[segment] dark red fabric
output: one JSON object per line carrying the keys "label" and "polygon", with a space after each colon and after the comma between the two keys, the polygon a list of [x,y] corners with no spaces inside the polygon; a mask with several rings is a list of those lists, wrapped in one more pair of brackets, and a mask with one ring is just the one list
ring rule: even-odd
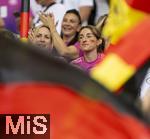
{"label": "dark red fabric", "polygon": [[113,108],[107,104],[103,102],[98,102],[89,98],[78,95],[76,92],[61,85],[44,83],[38,84],[40,83],[33,83],[27,84],[14,84],[0,85],[0,113],[3,114],[13,113],[31,114],[50,113],[51,123],[51,139],[149,139],[150,137],[148,130],[144,125],[137,120],[130,116],[124,115],[118,112]]}
{"label": "dark red fabric", "polygon": [[149,8],[150,4],[150,0],[126,0],[129,5],[134,8],[140,10],[144,12],[150,13],[150,6]]}

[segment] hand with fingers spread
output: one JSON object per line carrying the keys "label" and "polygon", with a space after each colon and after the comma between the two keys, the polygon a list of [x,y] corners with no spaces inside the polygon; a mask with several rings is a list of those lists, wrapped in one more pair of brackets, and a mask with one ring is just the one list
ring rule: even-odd
{"label": "hand with fingers spread", "polygon": [[55,32],[56,30],[54,19],[54,15],[51,13],[47,14],[41,13],[40,13],[39,17],[40,15],[40,20],[42,21],[44,25],[50,28],[51,33]]}
{"label": "hand with fingers spread", "polygon": [[36,31],[36,29],[30,29],[28,33],[28,41],[34,44],[35,44]]}

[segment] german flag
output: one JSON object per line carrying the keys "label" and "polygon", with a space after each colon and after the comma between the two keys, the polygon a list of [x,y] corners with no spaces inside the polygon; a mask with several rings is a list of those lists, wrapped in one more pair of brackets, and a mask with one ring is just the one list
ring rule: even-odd
{"label": "german flag", "polygon": [[132,7],[141,11],[143,11],[147,13],[150,13],[150,7],[149,9],[150,1],[148,0],[143,0],[145,1],[141,0],[126,0],[127,3]]}
{"label": "german flag", "polygon": [[30,9],[30,0],[22,0],[21,7],[21,21],[20,25],[21,23],[20,28],[20,33],[21,39],[26,41],[28,37],[29,23]]}
{"label": "german flag", "polygon": [[[107,53],[105,58],[103,62],[96,67],[91,73],[92,76],[101,83],[107,88],[112,91],[115,92],[123,86],[129,79],[129,78],[133,76],[136,72],[150,57],[150,51],[149,42],[150,32],[148,31],[150,27],[150,17],[148,13],[149,11],[145,5],[145,2],[149,4],[149,0],[142,1],[138,0],[127,1],[123,0],[112,0],[111,2],[110,15],[108,19],[108,23],[106,25],[104,29],[104,35],[110,38],[110,40],[113,45],[114,46],[109,47],[107,51],[105,52]],[[139,11],[144,8],[146,8],[145,11]],[[139,2],[142,2],[140,6]]]}
{"label": "german flag", "polygon": [[[1,56],[0,63],[0,114],[46,114],[50,114],[50,138],[53,139],[120,139],[149,139],[150,135],[141,115],[134,106],[122,99],[117,97],[91,79],[84,73],[57,59],[52,58],[45,50],[39,49],[33,46],[27,46],[27,44],[12,41],[0,36],[0,43],[1,41],[0,50],[1,48],[0,55]],[[0,132],[0,139],[9,139],[5,133],[6,132]],[[45,135],[40,135],[32,134],[32,138],[50,139],[42,137]],[[30,138],[30,135],[22,134],[20,138]],[[6,128],[2,127],[2,123],[7,123],[3,120],[0,125],[0,131],[2,131]],[[17,138],[17,135],[13,135],[12,138]],[[0,122],[1,120],[1,115],[0,116]]]}

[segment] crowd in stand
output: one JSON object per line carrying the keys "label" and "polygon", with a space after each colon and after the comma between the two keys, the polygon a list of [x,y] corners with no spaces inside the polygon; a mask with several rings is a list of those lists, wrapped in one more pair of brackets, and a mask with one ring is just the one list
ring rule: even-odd
{"label": "crowd in stand", "polygon": [[[31,9],[30,26],[28,38],[29,43],[33,43],[37,47],[41,47],[47,51],[49,51],[49,54],[58,58],[82,70],[88,74],[93,67],[98,63],[102,61],[105,56],[105,47],[109,44],[108,40],[103,38],[102,33],[103,26],[104,26],[107,19],[107,15],[109,12],[109,0],[35,0],[31,0]],[[16,25],[16,32],[12,33],[11,30],[8,31],[5,29],[6,25],[5,19],[0,15],[0,33],[6,34],[6,36],[11,38],[19,36],[20,16],[20,12],[19,10],[11,14],[14,16]],[[148,111],[150,107],[149,101],[150,97],[149,93],[147,93],[146,97],[143,97],[144,102],[142,106],[145,111]]]}
{"label": "crowd in stand", "polygon": [[[56,57],[62,57],[63,60],[87,72],[97,64],[95,63],[102,61],[104,54],[104,48],[105,42],[101,35],[101,30],[100,32],[101,25],[96,27],[96,21],[94,17],[99,16],[96,6],[98,5],[98,2],[104,3],[108,6],[107,1],[83,0],[76,0],[78,1],[70,0],[32,0],[31,5],[30,28],[28,38],[29,42],[31,42],[36,46],[41,47],[48,50],[50,54]],[[13,13],[15,21],[18,32],[14,32],[19,34],[20,20],[20,13],[21,12],[17,11]],[[2,28],[5,24],[1,17],[0,23]],[[109,13],[108,10],[103,12]],[[90,20],[92,16],[93,20]],[[102,18],[100,22],[104,19]]]}

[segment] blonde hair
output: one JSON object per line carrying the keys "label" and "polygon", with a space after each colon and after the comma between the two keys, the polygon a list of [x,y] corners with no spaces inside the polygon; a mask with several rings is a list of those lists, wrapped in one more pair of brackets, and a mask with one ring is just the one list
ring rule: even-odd
{"label": "blonde hair", "polygon": [[100,16],[95,26],[96,26],[97,29],[101,32],[102,32],[102,30],[105,25],[108,15],[107,14],[103,14],[105,15]]}
{"label": "blonde hair", "polygon": [[45,25],[40,25],[38,26],[33,28],[33,30],[36,36],[36,33],[38,33],[39,29],[43,27],[47,28],[49,30],[50,34],[50,38],[51,42],[52,40],[51,32],[49,27]]}

